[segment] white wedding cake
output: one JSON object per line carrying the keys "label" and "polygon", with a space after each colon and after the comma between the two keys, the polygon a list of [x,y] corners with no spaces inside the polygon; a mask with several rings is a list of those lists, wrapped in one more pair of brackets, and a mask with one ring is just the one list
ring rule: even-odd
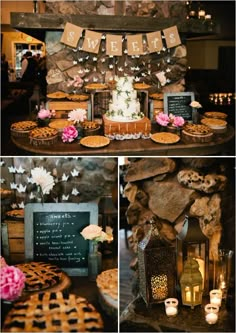
{"label": "white wedding cake", "polygon": [[113,121],[124,122],[128,122],[137,120],[142,119],[144,115],[140,110],[140,103],[137,98],[137,91],[133,87],[134,77],[130,76],[126,76],[124,77],[115,77],[116,84],[116,88],[112,92],[112,99],[109,105],[109,109],[106,113],[107,118]]}

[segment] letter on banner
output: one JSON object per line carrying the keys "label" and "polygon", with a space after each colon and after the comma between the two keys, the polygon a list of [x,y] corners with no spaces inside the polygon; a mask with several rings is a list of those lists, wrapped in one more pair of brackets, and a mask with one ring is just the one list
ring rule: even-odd
{"label": "letter on banner", "polygon": [[127,40],[127,47],[128,55],[139,55],[143,54],[143,47],[142,34],[138,34],[134,35],[128,35],[126,36]]}
{"label": "letter on banner", "polygon": [[122,56],[122,36],[107,34],[106,37],[106,54],[109,55],[118,56]]}
{"label": "letter on banner", "polygon": [[177,27],[178,26],[174,26],[169,28],[168,28],[164,30],[163,31],[166,41],[167,48],[171,48],[181,44],[181,42]]}
{"label": "letter on banner", "polygon": [[87,31],[86,29],[85,34],[83,45],[82,47],[83,51],[94,53],[98,53],[101,41],[102,33],[99,33],[88,30]]}
{"label": "letter on banner", "polygon": [[83,30],[84,29],[80,27],[67,22],[65,26],[64,31],[61,38],[60,42],[65,44],[74,48],[76,48],[79,40],[82,34]]}
{"label": "letter on banner", "polygon": [[157,52],[161,50],[163,47],[161,32],[159,31],[155,32],[149,33],[146,34],[148,43],[149,51],[149,53]]}

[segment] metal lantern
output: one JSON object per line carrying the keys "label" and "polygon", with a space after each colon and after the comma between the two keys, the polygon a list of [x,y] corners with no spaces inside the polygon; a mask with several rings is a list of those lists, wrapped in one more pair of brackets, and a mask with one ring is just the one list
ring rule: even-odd
{"label": "metal lantern", "polygon": [[151,221],[151,227],[147,235],[138,245],[138,257],[139,279],[139,289],[140,293],[147,305],[162,302],[167,298],[175,296],[176,282],[176,260],[175,247],[163,239],[159,234],[154,221]]}
{"label": "metal lantern", "polygon": [[202,276],[199,269],[199,265],[197,261],[191,257],[189,257],[185,263],[183,272],[180,278],[181,294],[182,300],[182,304],[184,305],[191,306],[192,310],[195,306],[202,304]]}
{"label": "metal lantern", "polygon": [[199,223],[198,219],[186,216],[184,222],[181,232],[177,236],[177,267],[178,281],[180,278],[181,273],[182,275],[184,261],[190,256],[197,260],[202,277],[202,286],[204,295],[208,295],[209,291],[209,241],[207,237],[202,233]]}

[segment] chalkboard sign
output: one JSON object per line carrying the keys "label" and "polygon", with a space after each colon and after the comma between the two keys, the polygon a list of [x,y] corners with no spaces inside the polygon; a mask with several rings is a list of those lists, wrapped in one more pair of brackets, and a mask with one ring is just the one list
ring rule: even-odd
{"label": "chalkboard sign", "polygon": [[27,260],[50,262],[60,267],[70,275],[77,275],[84,276],[88,275],[88,254],[90,250],[89,245],[89,241],[84,239],[80,233],[84,228],[90,224],[98,224],[98,205],[94,202],[90,203],[82,203],[78,204],[72,203],[47,203],[43,204],[37,203],[31,203],[26,205],[25,210],[25,256]]}
{"label": "chalkboard sign", "polygon": [[181,92],[177,93],[164,93],[164,112],[167,114],[173,113],[175,116],[179,116],[183,117],[186,121],[192,121],[192,107],[190,107],[191,102],[194,101],[194,93],[192,92]]}

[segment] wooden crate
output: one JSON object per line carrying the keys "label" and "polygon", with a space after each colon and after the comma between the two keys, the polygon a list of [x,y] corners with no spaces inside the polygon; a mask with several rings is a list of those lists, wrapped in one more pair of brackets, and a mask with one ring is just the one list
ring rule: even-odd
{"label": "wooden crate", "polygon": [[22,262],[26,261],[25,260],[25,256],[24,251],[25,253],[24,238],[24,221],[22,220],[16,221],[18,220],[5,220],[2,224],[2,229],[1,233],[2,241],[2,247],[3,255],[7,262],[8,263],[12,264]]}

